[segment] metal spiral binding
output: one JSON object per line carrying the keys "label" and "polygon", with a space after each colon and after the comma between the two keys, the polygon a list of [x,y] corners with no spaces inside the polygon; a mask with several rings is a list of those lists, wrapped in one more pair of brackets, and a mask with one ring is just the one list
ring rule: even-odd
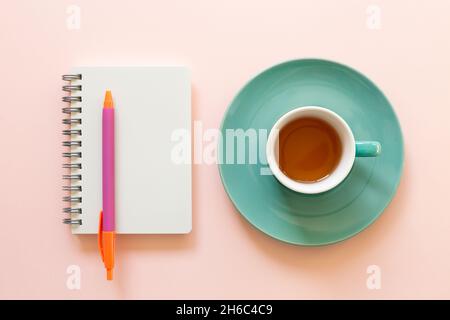
{"label": "metal spiral binding", "polygon": [[80,85],[67,85],[62,87],[63,89],[63,91],[70,92],[76,91],[80,91],[82,90],[82,86]]}
{"label": "metal spiral binding", "polygon": [[81,169],[82,167],[81,163],[64,163],[63,166],[63,168],[68,169]]}
{"label": "metal spiral binding", "polygon": [[76,130],[71,129],[67,130],[63,130],[62,133],[64,135],[77,135],[81,136],[82,135],[82,131],[80,130]]}
{"label": "metal spiral binding", "polygon": [[73,74],[71,75],[63,75],[62,78],[65,82],[66,81],[81,80],[82,79],[82,75],[80,74]]}
{"label": "metal spiral binding", "polygon": [[63,157],[70,158],[80,158],[82,157],[82,153],[80,152],[64,152],[63,155]]}
{"label": "metal spiral binding", "polygon": [[81,96],[65,96],[61,99],[65,102],[81,102],[82,100]]}
{"label": "metal spiral binding", "polygon": [[63,191],[80,191],[80,192],[82,191],[82,187],[80,186],[63,186]]}
{"label": "metal spiral binding", "polygon": [[81,147],[81,141],[77,141],[71,140],[69,141],[63,141],[63,146],[70,147]]}
{"label": "metal spiral binding", "polygon": [[74,108],[70,107],[68,108],[64,108],[62,109],[63,113],[69,114],[76,113],[81,113],[81,108]]}
{"label": "metal spiral binding", "polygon": [[64,198],[63,196],[63,201],[66,202],[75,203],[73,202],[80,203],[82,202],[82,198],[80,197],[65,196]]}
{"label": "metal spiral binding", "polygon": [[[61,121],[63,124],[70,127],[62,131],[63,136],[67,137],[62,143],[63,147],[67,148],[67,151],[62,154],[63,157],[69,159],[69,163],[63,163],[63,168],[70,170],[70,174],[64,174],[62,178],[69,183],[63,186],[63,191],[68,192],[68,195],[63,197],[63,202],[67,203],[67,207],[63,208],[63,213],[71,216],[63,219],[63,224],[74,225],[82,225],[82,219],[78,217],[82,212],[82,208],[78,206],[82,203],[82,186],[78,184],[82,181],[82,174],[78,171],[82,169],[81,161],[82,153],[80,149],[82,146],[82,142],[79,138],[82,134],[81,124],[82,120],[76,116],[82,113],[82,107],[78,104],[83,101],[81,95],[71,95],[62,97],[62,101],[69,104],[69,105],[62,108],[62,112],[69,116]],[[82,85],[69,83],[69,85],[64,85],[62,88],[63,91],[71,93],[82,91]],[[61,76],[64,81],[74,81],[83,79],[81,74],[69,74]]]}
{"label": "metal spiral binding", "polygon": [[76,219],[67,218],[63,219],[63,221],[64,224],[75,225],[82,225],[82,220],[80,219]]}
{"label": "metal spiral binding", "polygon": [[66,213],[72,213],[81,214],[82,212],[81,208],[75,208],[67,207],[63,209],[63,212]]}
{"label": "metal spiral binding", "polygon": [[76,124],[81,124],[81,122],[82,122],[80,118],[74,119],[76,118],[66,118],[62,120],[63,124],[71,125]]}
{"label": "metal spiral binding", "polygon": [[66,180],[82,180],[82,176],[80,175],[63,175],[63,179]]}

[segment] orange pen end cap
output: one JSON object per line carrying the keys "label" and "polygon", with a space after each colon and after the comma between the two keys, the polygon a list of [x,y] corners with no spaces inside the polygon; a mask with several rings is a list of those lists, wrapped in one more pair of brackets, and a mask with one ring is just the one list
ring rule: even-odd
{"label": "orange pen end cap", "polygon": [[113,101],[112,94],[110,90],[107,90],[105,94],[104,102],[103,107],[106,108],[113,108]]}

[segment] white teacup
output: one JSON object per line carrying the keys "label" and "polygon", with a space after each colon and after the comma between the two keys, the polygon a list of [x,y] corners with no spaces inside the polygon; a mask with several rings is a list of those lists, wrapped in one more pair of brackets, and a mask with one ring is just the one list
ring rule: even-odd
{"label": "white teacup", "polygon": [[[356,157],[373,157],[378,156],[381,152],[381,146],[379,142],[373,141],[355,141],[352,131],[346,122],[336,113],[326,108],[315,106],[307,106],[297,108],[283,115],[274,125],[270,132],[266,147],[266,155],[269,166],[272,172],[281,184],[294,191],[307,194],[315,194],[327,191],[335,187],[343,181],[350,172],[354,163]],[[278,161],[279,149],[278,139],[279,131],[286,125],[292,121],[304,117],[311,117],[320,119],[326,122],[335,129],[341,142],[342,148],[341,158],[335,169],[329,175],[323,179],[315,182],[307,183],[303,183],[292,179],[287,176],[280,170]]]}

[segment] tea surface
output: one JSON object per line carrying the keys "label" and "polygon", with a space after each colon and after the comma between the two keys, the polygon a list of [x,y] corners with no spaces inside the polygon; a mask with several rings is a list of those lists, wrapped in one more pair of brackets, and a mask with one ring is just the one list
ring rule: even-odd
{"label": "tea surface", "polygon": [[279,133],[279,165],[281,170],[291,179],[301,182],[316,182],[325,178],[331,174],[337,166],[341,158],[342,150],[342,145],[338,134],[334,128],[326,122],[320,119],[311,117],[306,117],[294,120],[283,127]]}

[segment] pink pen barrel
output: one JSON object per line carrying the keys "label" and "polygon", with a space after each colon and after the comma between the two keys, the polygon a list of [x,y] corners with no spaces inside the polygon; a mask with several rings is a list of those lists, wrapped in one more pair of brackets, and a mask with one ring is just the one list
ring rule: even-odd
{"label": "pink pen barrel", "polygon": [[98,242],[101,256],[107,271],[107,280],[113,280],[115,241],[115,127],[114,106],[111,91],[107,90],[105,94],[105,98],[103,106],[102,121],[102,179],[103,209],[100,215]]}
{"label": "pink pen barrel", "polygon": [[115,231],[115,157],[114,158],[115,151],[115,143],[114,130],[115,123],[114,114],[114,108],[104,108],[102,116],[102,171],[103,205],[103,232]]}

